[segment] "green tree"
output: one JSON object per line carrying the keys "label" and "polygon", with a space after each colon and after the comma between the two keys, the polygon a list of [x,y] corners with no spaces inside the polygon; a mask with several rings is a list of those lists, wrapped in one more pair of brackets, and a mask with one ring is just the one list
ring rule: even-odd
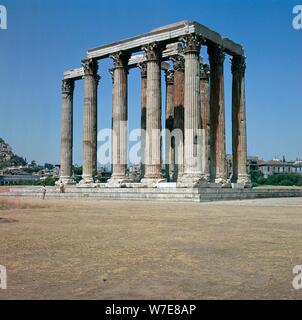
{"label": "green tree", "polygon": [[73,166],[73,171],[74,175],[82,175],[83,168],[81,167],[83,166]]}
{"label": "green tree", "polygon": [[278,173],[271,175],[266,178],[264,178],[263,174],[260,172],[252,172],[251,174],[251,178],[253,186],[265,185],[280,186],[302,186],[302,175],[294,173]]}
{"label": "green tree", "polygon": [[42,179],[36,182],[38,183],[35,184],[39,185],[52,186],[56,185],[55,184],[55,179],[52,177],[47,177],[46,179]]}
{"label": "green tree", "polygon": [[54,169],[54,165],[47,163],[45,163],[44,166],[45,169],[52,170]]}

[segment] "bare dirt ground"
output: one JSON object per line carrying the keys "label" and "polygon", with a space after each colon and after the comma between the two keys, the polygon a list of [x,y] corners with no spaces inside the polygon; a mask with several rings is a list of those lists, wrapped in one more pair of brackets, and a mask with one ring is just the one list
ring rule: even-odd
{"label": "bare dirt ground", "polygon": [[302,299],[302,290],[294,290],[292,286],[293,275],[292,270],[295,265],[302,264],[302,199],[268,199],[224,202],[207,204],[181,203],[106,201],[87,201],[24,199],[0,199],[0,264],[6,266],[8,274],[8,290],[0,290],[0,299],[215,299]]}

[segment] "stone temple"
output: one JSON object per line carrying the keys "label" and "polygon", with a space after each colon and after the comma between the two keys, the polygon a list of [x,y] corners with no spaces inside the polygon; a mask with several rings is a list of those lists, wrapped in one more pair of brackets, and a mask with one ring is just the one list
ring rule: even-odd
{"label": "stone temple", "polygon": [[[127,83],[128,73],[131,68],[140,68],[141,72],[141,114],[141,141],[142,157],[141,166],[142,178],[140,184],[136,183],[134,187],[157,187],[161,184],[177,188],[230,187],[231,183],[243,187],[250,187],[250,178],[247,172],[246,110],[245,101],[245,58],[242,46],[198,23],[185,21],[155,29],[145,34],[88,50],[85,59],[81,61],[82,67],[65,71],[62,88],[61,172],[60,179],[64,184],[72,184],[73,114],[73,103],[74,83],[79,80],[84,80],[83,144],[83,169],[82,180],[77,187],[131,187],[132,183],[127,175],[128,151],[127,120],[128,120]],[[107,58],[113,58],[112,79],[112,176],[106,185],[96,182],[97,168],[97,88],[100,82],[98,74],[98,61]],[[232,136],[233,172],[231,178],[227,180],[226,159],[224,86],[224,62],[226,54],[231,56],[232,86]],[[166,76],[166,103],[165,108],[166,128],[162,128],[161,77],[162,69]],[[202,45],[207,47],[209,65],[205,64],[200,54]],[[165,156],[162,155],[162,131],[165,135]],[[166,167],[166,180],[161,175],[163,159]]]}

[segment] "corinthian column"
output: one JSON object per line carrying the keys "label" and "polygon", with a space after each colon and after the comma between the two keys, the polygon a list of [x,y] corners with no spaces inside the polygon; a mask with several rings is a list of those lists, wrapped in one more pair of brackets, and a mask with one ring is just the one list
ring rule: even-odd
{"label": "corinthian column", "polygon": [[170,181],[173,175],[174,169],[174,147],[171,140],[171,134],[173,129],[174,109],[174,70],[166,70],[166,95],[165,126],[165,130],[166,134],[165,143],[165,158],[166,172],[167,180]]}
{"label": "corinthian column", "polygon": [[128,95],[127,88],[128,66],[128,61],[130,57],[130,54],[126,52],[118,52],[112,56],[114,63],[113,74],[112,119],[112,159],[113,163],[112,168],[112,176],[108,184],[119,184],[128,181],[126,177],[127,170],[128,140],[127,124],[128,118]]}
{"label": "corinthian column", "polygon": [[210,67],[210,123],[211,123],[210,132],[211,148],[210,153],[211,163],[210,161],[211,180],[224,186],[225,186],[227,181],[226,170],[226,158],[225,135],[225,117],[224,94],[224,80],[223,71],[224,53],[221,47],[214,45],[208,48]]}
{"label": "corinthian column", "polygon": [[173,142],[175,157],[174,155],[175,162],[173,180],[178,181],[183,173],[183,159],[184,127],[184,66],[184,59],[181,55],[177,55],[179,56],[173,57],[174,67],[174,119],[173,123],[174,143]]}
{"label": "corinthian column", "polygon": [[144,62],[139,65],[139,67],[141,70],[141,178],[144,177],[145,171],[145,158],[146,138],[146,110],[147,90],[147,64]]}
{"label": "corinthian column", "polygon": [[210,112],[209,105],[209,66],[201,62],[200,67],[200,85],[201,107],[201,116],[202,138],[202,171],[207,181],[211,180],[210,179],[210,157],[209,152],[210,144],[209,137],[210,133],[210,129],[209,112]]}
{"label": "corinthian column", "polygon": [[74,84],[74,80],[63,80],[62,85],[62,113],[61,136],[61,157],[60,180],[65,184],[70,184],[74,183],[72,176],[72,160],[73,138],[73,100]]}
{"label": "corinthian column", "polygon": [[161,178],[161,60],[162,54],[160,46],[156,43],[151,43],[144,48],[147,66],[147,87],[146,110],[146,135],[145,170],[145,175],[141,182],[148,186],[153,186],[155,182]]}
{"label": "corinthian column", "polygon": [[82,179],[81,183],[93,183],[95,178],[97,174],[97,86],[99,81],[99,77],[97,74],[98,67],[97,62],[92,59],[84,60],[83,59],[82,64],[84,68],[84,104],[83,127],[83,170]]}
{"label": "corinthian column", "polygon": [[185,129],[184,146],[184,173],[180,181],[179,185],[185,187],[196,187],[205,185],[206,181],[202,173],[202,159],[201,155],[202,147],[201,119],[200,80],[200,60],[199,56],[200,48],[200,40],[198,36],[194,34],[186,36],[183,40],[184,44],[185,64],[185,79],[184,102],[184,125]]}
{"label": "corinthian column", "polygon": [[251,185],[250,177],[247,171],[247,148],[246,125],[246,115],[245,92],[245,58],[242,56],[234,56],[232,59],[232,73],[233,77],[232,86],[232,130],[233,164],[233,175],[232,180],[242,184],[246,187],[250,187]]}

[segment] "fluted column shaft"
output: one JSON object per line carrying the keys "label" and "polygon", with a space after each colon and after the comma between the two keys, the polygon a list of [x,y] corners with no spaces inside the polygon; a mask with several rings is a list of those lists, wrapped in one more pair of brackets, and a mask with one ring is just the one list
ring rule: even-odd
{"label": "fluted column shaft", "polygon": [[184,174],[180,181],[183,186],[193,187],[198,186],[203,183],[204,178],[202,172],[202,149],[201,118],[200,82],[200,60],[199,56],[200,48],[200,39],[195,35],[189,35],[184,38],[185,50],[184,48],[185,60],[185,80],[184,103],[184,125],[185,129],[184,146]]}
{"label": "fluted column shaft", "polygon": [[60,176],[60,180],[65,184],[72,183],[72,165],[73,133],[73,100],[74,84],[74,80],[63,80],[62,85],[62,113],[61,136],[61,159]]}
{"label": "fluted column shaft", "polygon": [[97,88],[99,77],[97,74],[98,67],[97,66],[97,62],[91,59],[83,61],[84,73],[84,104],[83,127],[83,173],[82,177],[83,179],[82,183],[93,183],[97,173]]}
{"label": "fluted column shaft", "polygon": [[210,110],[209,105],[209,65],[201,63],[200,84],[201,108],[201,114],[202,140],[203,138],[202,145],[202,171],[206,179],[209,181],[210,177],[210,156],[209,152],[210,146],[210,142],[209,138],[210,134],[210,123],[209,114]]}
{"label": "fluted column shaft", "polygon": [[165,122],[165,130],[166,134],[165,143],[165,157],[166,175],[169,182],[172,177],[174,170],[174,146],[172,145],[171,134],[173,130],[174,110],[174,70],[166,70],[166,99]]}
{"label": "fluted column shaft", "polygon": [[232,86],[232,130],[233,168],[233,172],[232,181],[242,183],[246,186],[250,186],[250,177],[247,171],[247,147],[246,124],[246,114],[245,91],[245,58],[241,56],[234,56],[232,59],[232,73],[233,77]]}
{"label": "fluted column shaft", "polygon": [[143,177],[145,173],[145,164],[146,134],[146,110],[147,90],[147,66],[145,62],[140,65],[141,71],[141,177]]}
{"label": "fluted column shaft", "polygon": [[211,174],[211,180],[223,184],[226,182],[226,157],[225,134],[225,116],[224,93],[224,79],[223,70],[224,54],[223,49],[217,46],[210,46],[209,49],[210,71],[210,119],[211,125],[210,129],[211,135],[211,147],[210,156],[211,160],[210,164]]}
{"label": "fluted column shaft", "polygon": [[114,59],[113,80],[113,90],[112,113],[112,126],[113,130],[112,143],[112,159],[113,163],[112,168],[112,175],[111,179],[125,179],[127,170],[128,140],[127,124],[128,118],[128,78],[128,70],[127,66],[130,55],[125,52],[119,52],[111,57]]}
{"label": "fluted column shaft", "polygon": [[146,134],[145,173],[144,182],[148,183],[147,178],[151,184],[161,177],[161,49],[157,43],[153,43],[144,48],[147,65],[147,87],[146,110]]}
{"label": "fluted column shaft", "polygon": [[183,159],[184,153],[183,149],[184,139],[184,66],[184,58],[180,55],[173,58],[174,64],[174,114],[173,129],[175,133],[179,132],[178,133],[174,140],[175,165],[174,172],[174,181],[176,181],[182,176],[183,172]]}
{"label": "fluted column shaft", "polygon": [[200,161],[197,161],[197,153],[195,149],[197,144],[196,137],[198,137],[197,129],[201,129],[201,121],[200,98],[200,87],[199,64],[199,57],[198,52],[190,52],[190,51],[185,54],[185,93],[184,97],[185,113],[184,122],[185,132],[184,155],[184,173],[187,174],[201,173]]}

